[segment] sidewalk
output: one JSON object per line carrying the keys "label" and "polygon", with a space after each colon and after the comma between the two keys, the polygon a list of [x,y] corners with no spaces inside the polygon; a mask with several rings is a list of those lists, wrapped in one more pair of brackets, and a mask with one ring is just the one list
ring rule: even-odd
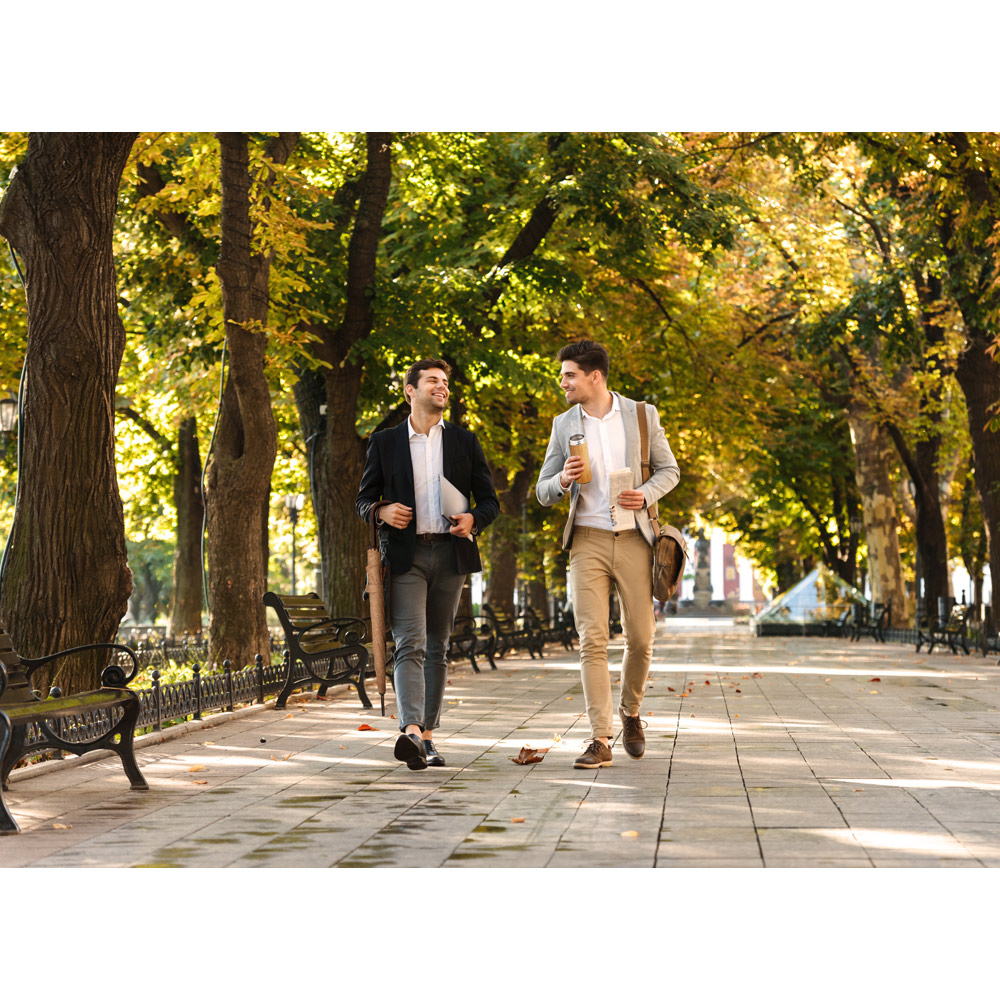
{"label": "sidewalk", "polygon": [[[46,769],[12,783],[8,801],[24,833],[0,839],[0,867],[747,867],[1000,867],[1000,672],[992,657],[914,654],[913,648],[840,639],[758,638],[728,622],[668,620],[660,625],[643,716],[647,724],[647,755],[637,762],[616,747],[613,767],[578,771],[571,766],[588,734],[576,655],[549,646],[543,661],[509,657],[478,676],[462,665],[451,672],[443,720],[435,740],[450,766],[411,773],[392,758],[396,721],[361,708],[351,688],[335,688],[327,702],[306,694],[284,711],[245,710],[210,728],[191,727],[164,742],[144,743],[137,756],[151,790],[132,793],[116,758]],[[524,745],[549,750],[538,764],[520,766],[510,761]]]}

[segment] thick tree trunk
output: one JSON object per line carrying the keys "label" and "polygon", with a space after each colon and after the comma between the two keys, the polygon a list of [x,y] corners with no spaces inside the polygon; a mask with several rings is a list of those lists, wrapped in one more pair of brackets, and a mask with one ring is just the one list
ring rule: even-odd
{"label": "thick tree trunk", "polygon": [[174,477],[174,501],[177,519],[170,632],[175,637],[200,633],[202,626],[203,580],[202,546],[204,509],[201,493],[201,466],[195,417],[186,417],[179,425],[177,447],[177,471]]}
{"label": "thick tree trunk", "polygon": [[[222,287],[229,366],[215,446],[206,467],[206,494],[209,564],[210,622],[209,657],[214,664],[229,658],[237,668],[253,662],[256,653],[268,654],[269,642],[262,596],[266,588],[266,561],[267,514],[271,476],[277,448],[276,430],[264,368],[271,254],[254,252],[251,216],[251,183],[248,138],[242,133],[221,133],[222,173],[222,239],[217,267]],[[282,135],[282,144],[275,152],[275,158],[287,159],[295,140]]]}
{"label": "thick tree trunk", "polygon": [[993,408],[1000,399],[1000,364],[986,351],[993,341],[983,330],[972,328],[967,325],[967,344],[958,360],[956,375],[966,400],[969,424],[975,459],[975,478],[988,546],[992,595],[990,600],[996,608],[1000,599],[1000,433],[989,428],[995,415]]}
{"label": "thick tree trunk", "polygon": [[869,575],[873,599],[880,602],[892,601],[892,616],[894,625],[908,620],[912,610],[908,607],[898,541],[898,523],[888,468],[888,460],[891,444],[885,431],[873,422],[865,405],[855,398],[848,406],[848,419],[855,450],[856,478],[861,499],[868,551]]}
{"label": "thick tree trunk", "polygon": [[514,609],[514,597],[518,579],[518,565],[521,549],[522,511],[532,484],[535,470],[534,457],[524,453],[520,457],[524,464],[509,483],[509,475],[506,467],[492,466],[494,484],[502,512],[490,527],[488,535],[488,560],[489,576],[485,602],[505,614],[512,614]]}
{"label": "thick tree trunk", "polygon": [[[335,616],[357,616],[363,609],[367,527],[356,517],[356,499],[368,443],[357,434],[357,405],[363,373],[360,363],[346,361],[353,346],[370,335],[374,321],[374,285],[378,244],[392,176],[391,146],[392,134],[371,132],[366,135],[367,159],[359,195],[358,208],[348,250],[347,304],[340,326],[313,328],[321,343],[317,354],[331,366],[323,374],[304,372],[295,391],[302,431],[312,450],[311,487],[318,528],[326,604]],[[320,406],[326,404],[326,416],[320,416]]]}
{"label": "thick tree trunk", "polygon": [[[135,133],[31,133],[26,155],[0,203],[0,231],[21,255],[26,283],[28,325],[25,376],[21,386],[23,431],[19,492],[0,600],[0,615],[20,653],[35,656],[80,644],[112,641],[126,609],[133,582],[127,564],[122,503],[118,488],[114,449],[114,397],[126,337],[118,314],[112,239],[119,183]],[[55,682],[66,692],[94,687],[107,655],[89,654],[67,660],[50,678],[37,673],[33,681],[42,689]]]}

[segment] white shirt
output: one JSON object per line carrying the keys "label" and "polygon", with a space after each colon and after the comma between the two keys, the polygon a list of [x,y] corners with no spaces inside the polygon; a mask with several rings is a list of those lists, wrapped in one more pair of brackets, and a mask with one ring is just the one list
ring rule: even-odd
{"label": "white shirt", "polygon": [[626,467],[626,448],[624,427],[619,398],[616,393],[612,393],[613,401],[611,410],[602,418],[590,416],[581,406],[584,430],[591,464],[591,483],[580,485],[574,524],[612,530],[613,526],[611,521],[608,473]]}
{"label": "white shirt", "polygon": [[439,421],[430,428],[428,434],[417,433],[409,417],[407,421],[411,462],[414,481],[416,530],[418,534],[447,532],[451,526],[442,513],[440,480],[443,473],[443,419]]}

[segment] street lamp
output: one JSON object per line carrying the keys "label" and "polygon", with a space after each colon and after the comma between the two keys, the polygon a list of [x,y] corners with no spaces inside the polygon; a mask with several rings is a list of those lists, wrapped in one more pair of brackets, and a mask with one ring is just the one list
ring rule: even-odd
{"label": "street lamp", "polygon": [[292,527],[291,587],[292,594],[296,593],[296,527],[299,513],[304,506],[304,496],[300,494],[290,494],[285,496],[284,503],[290,519]]}
{"label": "street lamp", "polygon": [[0,450],[5,458],[9,440],[13,437],[16,431],[18,416],[18,400],[12,393],[8,393],[7,397],[0,399],[0,435],[3,439],[0,443]]}

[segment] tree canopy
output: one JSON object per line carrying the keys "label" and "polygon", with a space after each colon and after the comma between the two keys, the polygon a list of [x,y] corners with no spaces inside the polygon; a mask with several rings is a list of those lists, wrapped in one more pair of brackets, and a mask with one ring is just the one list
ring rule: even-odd
{"label": "tree canopy", "polygon": [[[132,621],[156,615],[176,631],[212,623],[216,655],[246,659],[262,635],[235,621],[264,584],[289,586],[294,528],[299,589],[321,588],[335,614],[361,613],[364,531],[352,503],[369,434],[406,418],[400,373],[420,356],[441,356],[453,366],[451,418],[477,431],[491,465],[503,512],[486,541],[486,582],[492,602],[512,602],[516,577],[530,583],[535,601],[562,590],[566,568],[558,549],[560,511],[537,506],[532,491],[553,416],[564,407],[554,356],[563,343],[586,336],[605,343],[612,357],[611,387],[657,406],[681,469],[681,484],[661,502],[660,517],[683,527],[722,525],[768,583],[785,585],[817,560],[913,612],[918,549],[927,600],[947,592],[949,563],[1000,573],[1000,368],[997,364],[997,239],[1000,232],[1000,135],[991,133],[168,133],[134,136],[119,176],[111,249],[124,354],[105,363],[114,391],[114,453],[133,585]],[[22,273],[35,244],[17,227],[17,169],[54,134],[1,133],[0,138],[0,232],[9,242],[0,265],[0,394],[26,392],[22,371],[42,328],[41,273]],[[15,524],[15,476],[24,492],[42,488],[11,445],[1,457],[0,526]],[[110,167],[99,133],[82,144],[96,177]],[[282,502],[288,492],[310,499],[294,526]],[[3,591],[26,583],[5,571]]]}

